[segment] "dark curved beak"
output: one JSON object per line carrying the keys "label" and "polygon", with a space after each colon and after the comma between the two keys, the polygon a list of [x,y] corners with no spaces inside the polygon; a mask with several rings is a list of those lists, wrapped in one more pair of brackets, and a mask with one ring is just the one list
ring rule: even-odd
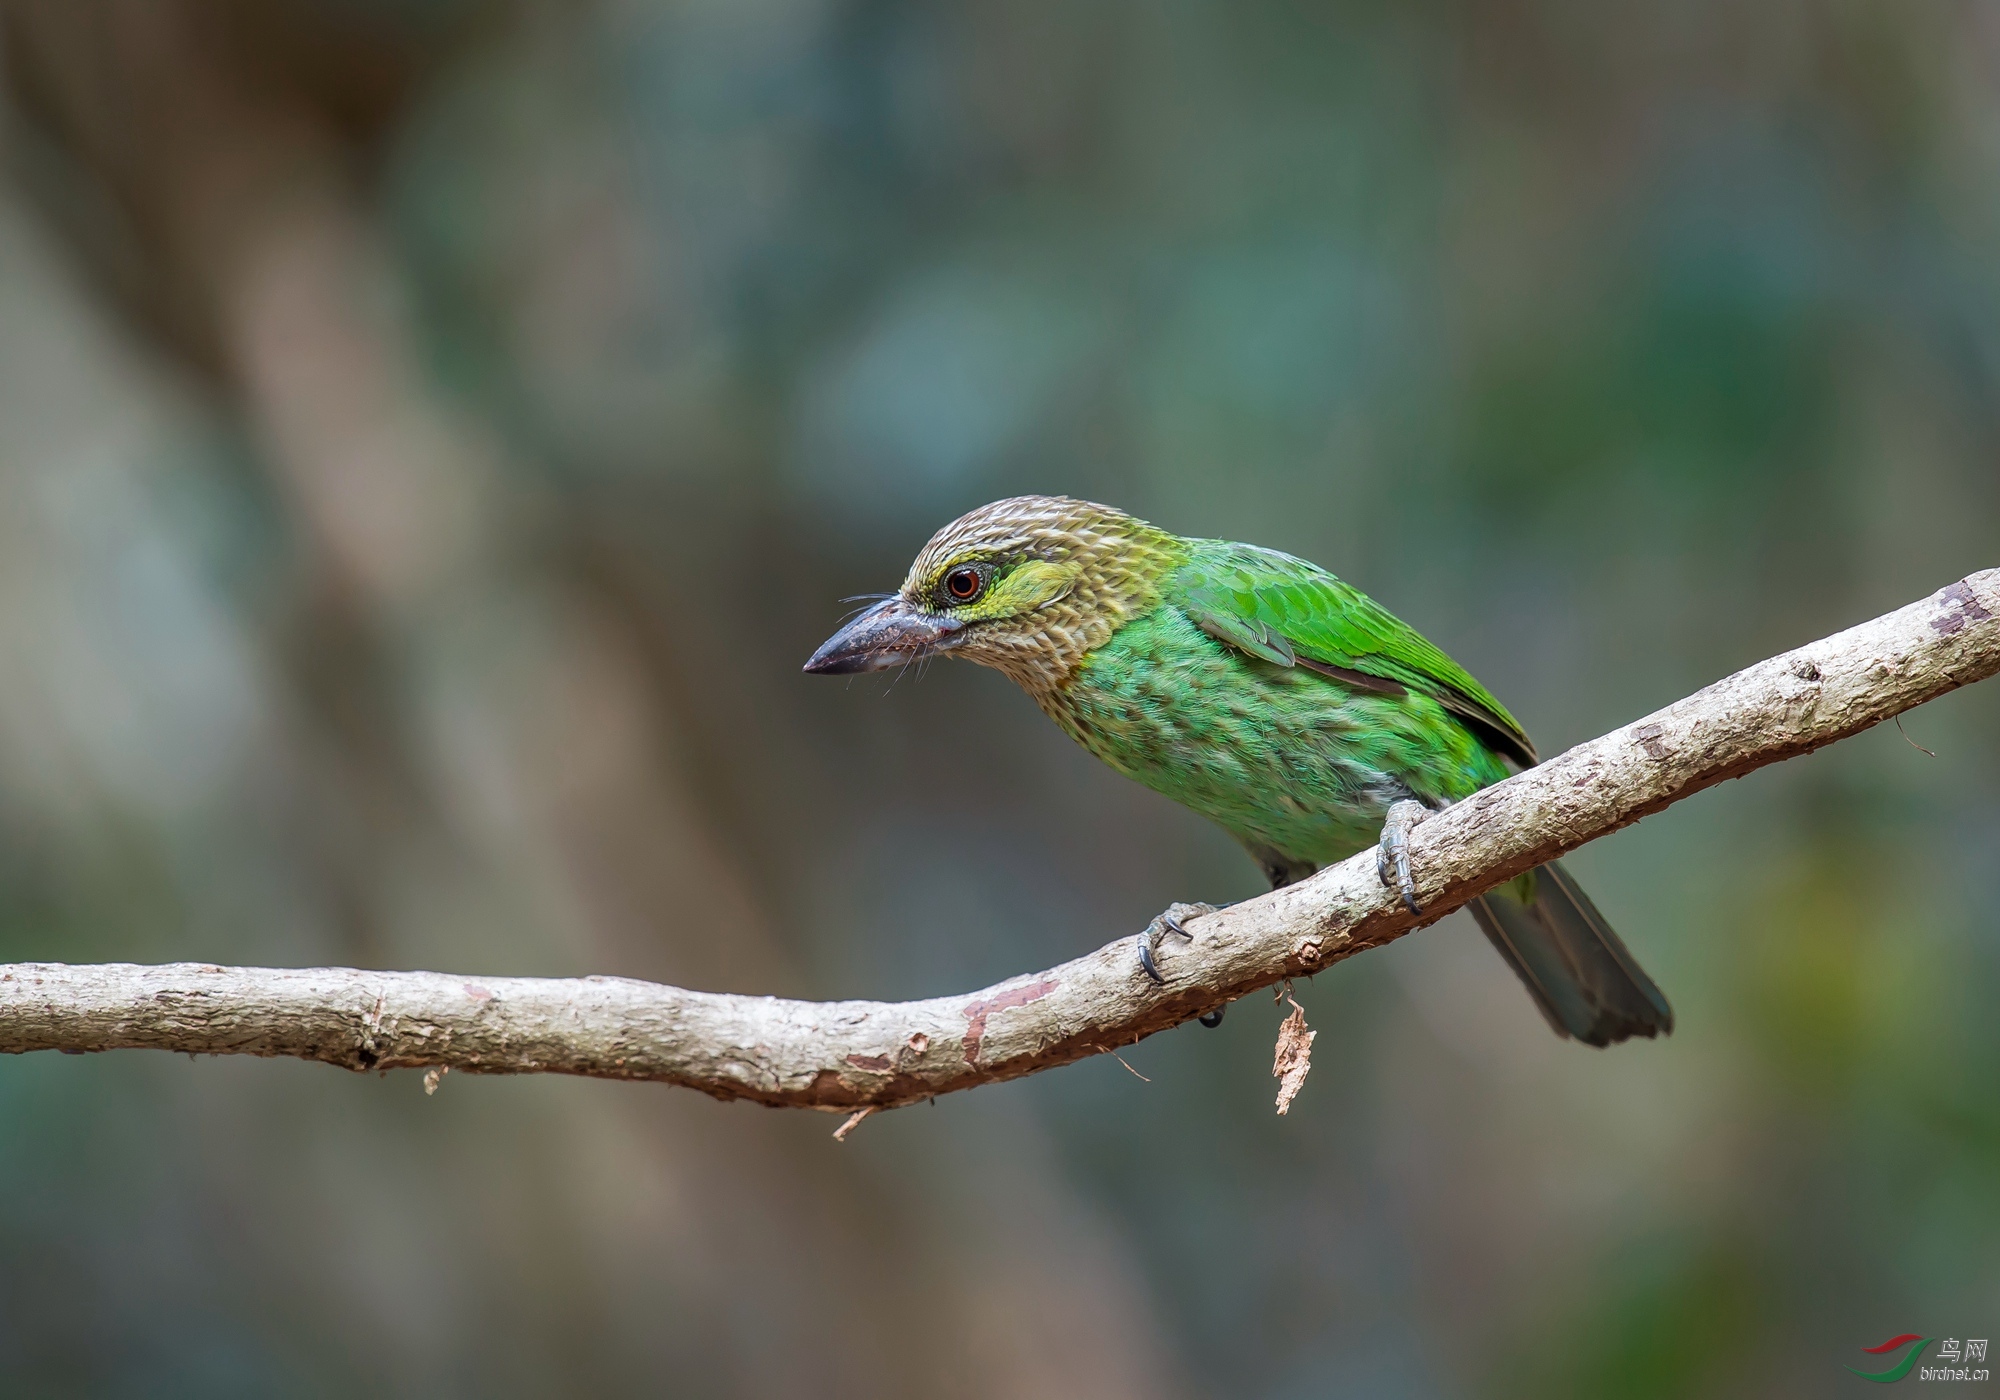
{"label": "dark curved beak", "polygon": [[952,618],[934,616],[917,609],[900,597],[892,597],[872,606],[849,622],[819,647],[803,668],[807,673],[837,675],[875,671],[905,665],[951,648],[965,624]]}

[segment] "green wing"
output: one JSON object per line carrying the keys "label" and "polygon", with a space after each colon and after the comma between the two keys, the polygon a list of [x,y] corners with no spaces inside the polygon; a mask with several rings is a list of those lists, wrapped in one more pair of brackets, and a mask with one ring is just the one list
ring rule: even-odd
{"label": "green wing", "polygon": [[1507,710],[1457,663],[1362,592],[1315,565],[1280,552],[1230,542],[1202,540],[1169,585],[1171,597],[1200,628],[1224,642],[1276,666],[1305,666],[1360,689],[1396,694],[1413,690],[1429,695],[1468,725],[1490,748],[1527,766],[1537,761],[1532,744]]}

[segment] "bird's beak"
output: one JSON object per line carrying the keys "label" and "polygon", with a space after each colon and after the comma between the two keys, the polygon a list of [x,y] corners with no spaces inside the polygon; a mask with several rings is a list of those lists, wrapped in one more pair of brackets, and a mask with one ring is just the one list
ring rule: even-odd
{"label": "bird's beak", "polygon": [[803,668],[807,673],[840,675],[868,672],[905,665],[951,648],[965,624],[953,618],[935,616],[919,610],[899,596],[880,601],[847,623],[817,650]]}

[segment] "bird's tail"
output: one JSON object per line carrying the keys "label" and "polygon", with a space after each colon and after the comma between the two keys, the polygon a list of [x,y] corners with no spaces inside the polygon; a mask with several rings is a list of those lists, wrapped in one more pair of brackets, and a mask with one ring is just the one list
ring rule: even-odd
{"label": "bird's tail", "polygon": [[1673,1030],[1673,1014],[1668,1002],[1583,891],[1558,863],[1550,862],[1509,885],[1472,900],[1468,907],[1491,942],[1521,979],[1556,1033],[1602,1048],[1634,1036],[1652,1037]]}

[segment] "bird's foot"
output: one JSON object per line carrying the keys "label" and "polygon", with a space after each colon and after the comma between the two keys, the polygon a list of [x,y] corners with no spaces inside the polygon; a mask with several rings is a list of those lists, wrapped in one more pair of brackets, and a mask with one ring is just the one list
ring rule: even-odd
{"label": "bird's foot", "polygon": [[[1167,979],[1162,973],[1156,960],[1156,954],[1162,940],[1169,934],[1191,942],[1194,936],[1183,926],[1185,920],[1216,912],[1221,906],[1196,902],[1177,902],[1155,917],[1137,939],[1138,954],[1142,970],[1156,984],[1165,985]],[[1212,1028],[1219,1025],[1223,1018],[1224,1007],[1198,1017],[1202,1025]]]}
{"label": "bird's foot", "polygon": [[1409,798],[1392,803],[1387,812],[1377,852],[1377,874],[1385,887],[1397,890],[1407,908],[1415,915],[1422,912],[1417,900],[1409,853],[1409,832],[1432,813],[1421,803]]}
{"label": "bird's foot", "polygon": [[1138,937],[1139,960],[1144,973],[1157,984],[1165,986],[1166,980],[1154,958],[1161,942],[1168,933],[1191,943],[1193,936],[1184,926],[1185,920],[1216,912],[1217,906],[1204,903],[1177,902],[1155,917]]}

